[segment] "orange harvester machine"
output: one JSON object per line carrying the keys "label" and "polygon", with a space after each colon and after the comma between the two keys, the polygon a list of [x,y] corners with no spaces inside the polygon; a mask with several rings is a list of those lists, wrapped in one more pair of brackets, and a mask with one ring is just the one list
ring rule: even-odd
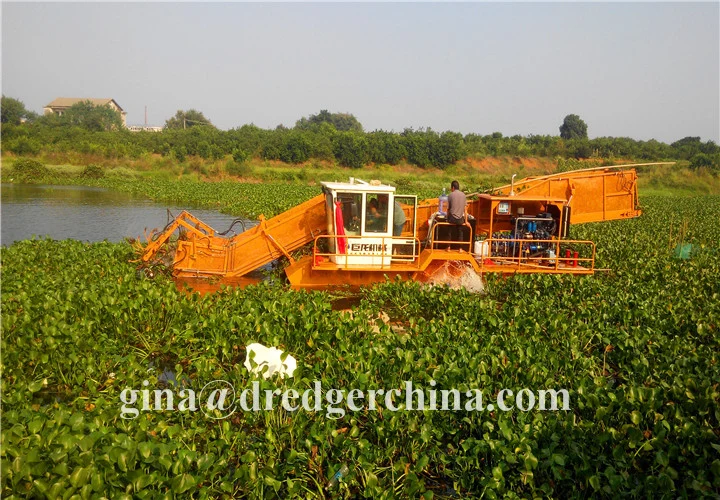
{"label": "orange harvester machine", "polygon": [[[472,268],[475,272],[592,274],[595,269],[595,246],[594,242],[569,239],[571,224],[633,218],[641,214],[638,203],[637,176],[634,167],[639,165],[596,168],[523,179],[488,193],[468,195],[466,223],[458,229],[447,222],[439,199],[418,200],[413,196],[397,195],[393,186],[351,179],[349,183],[322,183],[322,194],[270,219],[260,216],[259,224],[233,237],[225,237],[187,212],[183,212],[159,234],[155,234],[144,250],[142,262],[151,263],[176,230],[181,231],[173,261],[173,277],[189,281],[211,278],[231,283],[283,256],[290,261],[285,273],[294,288],[325,288],[343,285],[364,285],[395,278],[429,281],[439,268]],[[306,246],[312,249],[295,259],[292,253]]]}

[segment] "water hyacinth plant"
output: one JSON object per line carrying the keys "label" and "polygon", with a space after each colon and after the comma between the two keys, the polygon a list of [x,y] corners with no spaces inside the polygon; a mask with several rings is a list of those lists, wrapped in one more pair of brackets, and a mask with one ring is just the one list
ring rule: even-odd
{"label": "water hyacinth plant", "polygon": [[[2,250],[2,430],[0,494],[8,498],[153,498],[189,495],[199,498],[318,498],[471,497],[712,496],[720,489],[720,230],[720,197],[643,198],[645,213],[640,219],[573,226],[573,237],[596,240],[598,267],[611,270],[588,277],[531,275],[503,278],[489,275],[485,294],[392,281],[361,291],[352,312],[333,310],[331,293],[292,291],[275,282],[203,296],[180,292],[164,274],[151,279],[135,272],[130,244],[40,240],[21,241]],[[258,379],[261,388],[304,391],[320,380],[325,389],[401,389],[408,380],[417,387],[460,390],[481,389],[488,403],[503,389],[566,389],[570,393],[569,411],[404,410],[366,409],[333,416],[324,411],[241,411],[217,420],[200,411],[141,410],[135,419],[121,417],[122,390],[201,388],[213,380],[225,380],[241,391]],[[246,346],[253,342],[278,347],[298,360],[294,378],[254,378],[244,366]],[[684,223],[693,251],[689,259],[676,259],[670,227]],[[344,464],[347,471],[328,492],[325,487]]]}

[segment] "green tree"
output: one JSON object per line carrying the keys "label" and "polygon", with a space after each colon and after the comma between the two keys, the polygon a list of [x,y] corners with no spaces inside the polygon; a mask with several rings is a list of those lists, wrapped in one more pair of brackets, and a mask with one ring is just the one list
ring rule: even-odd
{"label": "green tree", "polygon": [[483,137],[483,141],[486,145],[488,154],[492,156],[500,156],[507,153],[506,149],[506,145],[507,141],[503,136],[502,132],[493,132],[492,134]]}
{"label": "green tree", "polygon": [[428,129],[424,136],[428,146],[430,165],[440,168],[445,168],[460,159],[464,154],[464,148],[463,137],[461,134],[447,131],[439,134]]}
{"label": "green tree", "polygon": [[395,165],[401,162],[407,153],[401,142],[401,137],[397,134],[381,130],[377,130],[367,135],[369,160],[377,164],[386,164]]}
{"label": "green tree", "polygon": [[432,165],[431,155],[430,151],[431,143],[435,137],[435,133],[430,130],[426,131],[421,130],[415,131],[411,128],[406,128],[401,135],[402,137],[402,143],[407,154],[407,161],[412,164],[422,167],[427,167]]}
{"label": "green tree", "polygon": [[337,129],[332,125],[330,123],[324,122],[315,130],[309,135],[312,142],[312,149],[311,156],[318,159],[331,161],[335,160],[333,148],[333,139],[338,133]]}
{"label": "green tree", "polygon": [[335,157],[340,164],[352,168],[360,168],[366,164],[369,156],[368,151],[368,142],[364,134],[353,132],[343,132],[336,135],[333,141]]}
{"label": "green tree", "polygon": [[304,132],[291,130],[292,131],[284,131],[280,132],[282,139],[279,151],[279,159],[287,163],[301,163],[306,161],[310,158],[310,154],[312,149],[312,144],[308,134]]}
{"label": "green tree", "polygon": [[720,148],[712,141],[702,142],[700,137],[686,137],[677,141],[676,141],[670,145],[674,152],[674,158],[688,160],[700,153],[711,155],[715,153],[720,153]]}
{"label": "green tree", "polygon": [[207,126],[215,128],[213,124],[205,117],[203,113],[194,109],[191,109],[186,111],[178,110],[175,115],[165,122],[165,128],[170,129],[185,129],[197,126]]}
{"label": "green tree", "polygon": [[563,139],[587,139],[588,137],[586,124],[578,115],[572,114],[566,116],[563,123],[560,127],[560,134]]}
{"label": "green tree", "polygon": [[334,126],[337,131],[349,131],[362,132],[363,128],[361,124],[354,115],[347,113],[331,113],[326,110],[322,110],[316,115],[311,115],[307,118],[303,117],[295,123],[295,128],[303,130],[314,130],[323,123],[328,123]]}
{"label": "green tree", "polygon": [[704,168],[708,168],[715,172],[720,172],[720,155],[710,155],[703,153],[696,153],[690,160],[690,168],[693,169]]}
{"label": "green tree", "polygon": [[593,151],[588,140],[586,139],[577,139],[568,142],[568,147],[567,149],[569,154],[576,159],[586,159],[591,157]]}
{"label": "green tree", "polygon": [[0,104],[1,112],[0,111],[1,119],[1,123],[4,124],[18,125],[27,120],[32,120],[38,116],[35,113],[27,110],[23,102],[19,100],[2,95]]}
{"label": "green tree", "polygon": [[121,115],[115,110],[108,105],[96,106],[89,100],[76,103],[68,108],[61,116],[56,119],[56,123],[61,126],[75,126],[90,131],[101,131],[120,130],[122,127],[122,122]]}

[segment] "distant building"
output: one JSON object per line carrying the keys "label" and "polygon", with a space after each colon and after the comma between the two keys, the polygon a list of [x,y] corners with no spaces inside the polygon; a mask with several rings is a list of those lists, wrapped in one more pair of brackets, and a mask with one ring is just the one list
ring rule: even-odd
{"label": "distant building", "polygon": [[126,127],[126,113],[118,104],[114,99],[108,98],[69,98],[61,97],[54,100],[43,108],[44,115],[52,114],[54,113],[61,116],[64,112],[66,110],[73,105],[82,102],[89,101],[96,106],[103,106],[108,105],[120,114],[123,126]]}
{"label": "distant building", "polygon": [[140,125],[131,125],[127,127],[128,131],[135,132],[147,131],[150,132],[161,132],[163,131],[163,127],[158,126]]}

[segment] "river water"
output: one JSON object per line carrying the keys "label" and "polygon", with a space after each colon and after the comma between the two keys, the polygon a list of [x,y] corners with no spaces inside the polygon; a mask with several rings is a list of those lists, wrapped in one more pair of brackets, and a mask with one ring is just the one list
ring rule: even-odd
{"label": "river water", "polygon": [[[1,184],[0,203],[0,244],[9,245],[18,240],[47,236],[56,239],[73,239],[92,242],[107,240],[117,243],[127,237],[144,239],[144,230],[161,229],[168,223],[168,209],[175,216],[185,209],[218,231],[225,231],[236,217],[210,210],[203,210],[181,205],[157,203],[145,198],[105,189],[82,186],[64,186],[21,184]],[[243,232],[242,225],[238,224],[233,230],[237,233]],[[245,221],[246,227],[254,226],[257,222]]]}

